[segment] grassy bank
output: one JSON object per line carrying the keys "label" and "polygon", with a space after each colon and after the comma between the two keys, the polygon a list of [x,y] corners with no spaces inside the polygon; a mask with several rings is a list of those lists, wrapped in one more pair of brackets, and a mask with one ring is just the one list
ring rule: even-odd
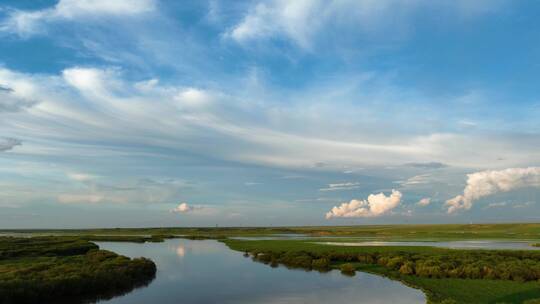
{"label": "grassy bank", "polygon": [[[401,281],[411,286],[422,289],[428,297],[428,302],[435,303],[447,302],[453,303],[522,303],[526,300],[540,298],[540,284],[536,279],[540,274],[540,253],[527,251],[461,250],[427,247],[349,247],[320,245],[304,241],[292,240],[246,241],[229,239],[224,241],[231,249],[249,253],[254,259],[274,266],[281,264],[294,268],[326,270],[332,268],[348,268],[343,265],[359,270],[370,272]],[[531,273],[532,277],[527,277],[526,273]]]}
{"label": "grassy bank", "polygon": [[507,224],[459,224],[437,225],[380,225],[346,226],[321,226],[299,227],[224,227],[190,228],[171,227],[161,228],[130,228],[96,229],[56,230],[0,230],[0,233],[60,234],[83,235],[174,235],[209,237],[228,236],[258,236],[276,234],[304,234],[314,236],[366,237],[366,238],[399,240],[416,239],[441,240],[490,239],[509,239],[540,240],[540,223],[509,223]]}
{"label": "grassy bank", "polygon": [[0,237],[0,303],[6,304],[17,303],[76,303],[103,298],[107,298],[127,292],[138,286],[146,284],[154,278],[156,270],[155,263],[145,258],[132,259],[118,255],[112,252],[99,249],[97,245],[81,239],[61,237],[46,237],[24,238]]}

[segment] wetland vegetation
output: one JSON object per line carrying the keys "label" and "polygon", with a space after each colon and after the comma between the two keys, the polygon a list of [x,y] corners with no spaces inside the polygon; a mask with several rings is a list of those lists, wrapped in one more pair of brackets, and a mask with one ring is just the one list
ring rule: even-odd
{"label": "wetland vegetation", "polygon": [[342,273],[350,275],[357,271],[365,271],[389,277],[403,282],[408,285],[422,289],[427,294],[429,303],[522,303],[526,300],[540,298],[540,253],[535,251],[489,250],[463,250],[426,247],[350,247],[322,245],[303,240],[267,240],[263,241],[227,240],[225,242],[231,249],[247,253],[256,261],[272,265],[282,264],[288,267],[328,271],[333,268],[340,269]]}
{"label": "wetland vegetation", "polygon": [[282,234],[299,234],[322,237],[326,236],[333,237],[360,237],[384,240],[475,240],[501,239],[540,240],[540,223],[508,223],[506,224],[449,224],[397,225],[324,226],[288,227],[187,227],[134,228],[90,229],[72,229],[68,230],[40,229],[14,230],[0,230],[4,234],[16,233],[56,235],[107,235],[126,236],[130,235],[143,236],[161,235],[170,236],[185,236],[215,238],[237,236],[258,236]]}
{"label": "wetland vegetation", "polygon": [[97,245],[82,239],[71,237],[34,237],[30,238],[0,237],[0,303],[6,304],[25,303],[48,303],[57,302],[75,303],[111,297],[115,295],[127,292],[136,287],[145,285],[155,277],[156,267],[152,261],[145,258],[139,258],[131,259],[106,250],[100,250]]}
{"label": "wetland vegetation", "polygon": [[[424,246],[338,246],[331,243],[362,239],[393,241],[414,240],[419,242],[449,240],[502,240],[525,241],[536,247],[540,238],[540,224],[478,224],[474,225],[396,225],[317,227],[270,227],[196,228],[160,228],[65,230],[3,230],[3,234],[22,235],[26,237],[0,237],[0,303],[31,303],[38,299],[68,299],[72,302],[110,297],[130,290],[151,281],[156,271],[156,265],[146,258],[128,258],[99,248],[94,242],[128,242],[132,243],[161,242],[171,238],[182,238],[192,240],[217,240],[255,260],[276,267],[283,265],[287,267],[324,272],[336,269],[345,275],[353,275],[358,271],[367,272],[390,278],[424,291],[429,303],[526,303],[540,298],[540,251],[517,250],[452,249]],[[282,234],[291,235],[305,239],[263,239],[269,236],[278,236]],[[252,240],[232,237],[248,237],[256,239]],[[317,243],[324,240],[332,242]]]}

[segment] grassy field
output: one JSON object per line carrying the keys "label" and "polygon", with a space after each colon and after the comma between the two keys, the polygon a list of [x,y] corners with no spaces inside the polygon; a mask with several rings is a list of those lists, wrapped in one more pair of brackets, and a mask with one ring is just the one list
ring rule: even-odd
{"label": "grassy field", "polygon": [[70,237],[44,237],[24,238],[0,237],[0,303],[6,304],[25,303],[79,303],[104,298],[127,292],[138,286],[144,285],[154,278],[156,270],[155,264],[146,258],[132,259],[118,255],[112,252],[99,249],[97,245],[84,240]]}
{"label": "grassy field", "polygon": [[275,234],[303,234],[315,236],[363,237],[384,240],[459,240],[482,239],[505,239],[540,240],[540,223],[511,223],[507,224],[459,224],[437,225],[377,225],[355,226],[320,226],[298,227],[239,227],[179,228],[172,227],[158,228],[125,228],[103,229],[61,230],[0,230],[0,233],[19,233],[42,234],[48,235],[52,234],[93,235],[143,235],[147,236],[158,235],[209,236],[214,238],[226,236],[259,236]]}
{"label": "grassy field", "polygon": [[[426,257],[435,261],[433,267],[445,263],[452,265],[460,265],[460,261],[465,267],[476,268],[468,263],[469,259],[478,263],[485,261],[495,269],[499,264],[502,268],[512,274],[513,267],[517,267],[515,273],[521,273],[521,266],[527,265],[529,259],[537,268],[540,263],[540,253],[484,250],[457,250],[429,247],[344,247],[321,245],[299,240],[281,240],[259,241],[231,240],[223,240],[231,249],[243,252],[249,252],[258,260],[274,266],[278,263],[291,267],[312,269],[316,262],[321,267],[320,261],[326,259],[330,268],[338,268],[345,263],[354,265],[357,270],[366,271],[401,281],[410,286],[421,289],[427,294],[429,303],[522,303],[527,300],[540,298],[540,283],[536,280],[527,280],[517,277],[506,279],[478,279],[445,277],[440,268],[431,268],[431,272],[425,272],[420,275],[413,273],[403,274],[400,267],[407,263],[406,259],[390,265],[392,258],[407,257],[417,258],[416,263]],[[507,262],[512,254],[516,264]],[[375,257],[370,262],[366,262],[365,256]],[[456,276],[462,275],[456,272]],[[469,275],[468,271],[463,273]]]}

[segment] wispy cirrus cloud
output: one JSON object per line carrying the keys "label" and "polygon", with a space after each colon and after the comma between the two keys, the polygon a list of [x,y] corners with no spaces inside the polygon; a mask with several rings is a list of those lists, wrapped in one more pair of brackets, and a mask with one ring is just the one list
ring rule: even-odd
{"label": "wispy cirrus cloud", "polygon": [[15,33],[20,36],[26,37],[46,31],[46,26],[51,23],[62,21],[80,22],[90,18],[124,17],[135,16],[151,12],[155,9],[157,3],[153,0],[120,0],[116,1],[98,0],[61,0],[52,7],[34,11],[12,10],[8,15],[7,19],[0,22],[0,31]]}
{"label": "wispy cirrus cloud", "polygon": [[360,183],[356,182],[344,182],[342,183],[334,183],[328,184],[328,187],[319,189],[319,191],[324,191],[322,192],[329,191],[335,191],[350,190],[357,189],[360,187]]}
{"label": "wispy cirrus cloud", "polygon": [[[393,0],[371,1],[322,1],[318,0],[308,1],[295,1],[274,0],[270,1],[257,1],[250,7],[241,20],[224,33],[225,37],[244,44],[260,40],[287,40],[304,49],[311,49],[319,35],[324,37],[324,30],[331,29],[335,31],[346,31],[353,27],[357,30],[357,34],[371,35],[383,32],[388,36],[398,36],[406,34],[408,29],[413,26],[416,13],[423,10],[436,9],[443,10],[451,15],[461,17],[465,19],[492,13],[503,7],[505,1],[475,1],[473,5],[468,1],[446,1],[436,2],[420,0],[408,1]],[[400,28],[395,27],[399,24]]]}
{"label": "wispy cirrus cloud", "polygon": [[405,166],[422,169],[439,169],[447,167],[448,166],[440,162],[417,162],[415,163],[409,163],[405,164]]}
{"label": "wispy cirrus cloud", "polygon": [[[316,121],[305,115],[305,109],[252,102],[229,92],[199,88],[162,84],[155,78],[138,81],[126,80],[122,68],[73,67],[63,70],[59,75],[35,76],[0,68],[0,82],[16,88],[25,86],[24,95],[38,102],[34,106],[16,116],[5,117],[0,123],[5,131],[35,139],[25,153],[34,155],[56,153],[68,154],[91,153],[86,148],[93,147],[94,153],[108,152],[115,153],[155,153],[170,157],[182,154],[196,155],[243,163],[295,168],[313,168],[313,164],[326,164],[315,169],[342,171],[343,167],[397,165],[434,156],[453,166],[489,166],[501,153],[512,155],[507,161],[501,161],[501,165],[533,160],[535,156],[521,145],[528,138],[512,137],[497,137],[434,133],[429,135],[400,133],[370,135],[370,126],[355,126],[359,130],[367,130],[356,137],[346,133],[343,137],[325,134],[325,126],[331,126],[336,113],[319,114]],[[289,125],[310,125],[308,133],[301,128],[279,129],[273,121],[285,122]],[[427,182],[428,176],[420,175],[403,182],[403,186]],[[537,145],[528,140],[529,149],[534,149]],[[390,136],[392,141],[385,140],[381,136]],[[482,145],[481,151],[474,148]],[[214,148],[209,148],[211,141]]]}
{"label": "wispy cirrus cloud", "polygon": [[36,103],[34,101],[24,97],[17,91],[13,88],[5,85],[0,85],[0,113],[5,112],[15,112],[32,106]]}

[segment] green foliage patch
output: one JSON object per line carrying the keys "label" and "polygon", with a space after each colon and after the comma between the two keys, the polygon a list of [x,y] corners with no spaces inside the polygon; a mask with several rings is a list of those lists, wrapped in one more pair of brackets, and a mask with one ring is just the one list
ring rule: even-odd
{"label": "green foliage patch", "polygon": [[64,302],[75,303],[109,297],[129,291],[138,286],[146,284],[154,278],[156,270],[155,264],[150,260],[143,258],[131,259],[106,250],[99,250],[98,246],[87,241],[74,238],[54,237],[22,238],[0,237],[0,303],[6,304],[17,303],[41,303]]}
{"label": "green foliage patch", "polygon": [[522,303],[526,300],[540,298],[540,251],[488,250],[462,250],[428,247],[350,247],[322,245],[300,240],[278,240],[252,241],[228,239],[224,241],[231,249],[247,253],[255,260],[266,263],[281,264],[291,268],[318,269],[319,261],[324,260],[327,267],[340,269],[342,273],[350,275],[359,270],[370,272],[401,281],[409,285],[424,290],[430,303]]}

